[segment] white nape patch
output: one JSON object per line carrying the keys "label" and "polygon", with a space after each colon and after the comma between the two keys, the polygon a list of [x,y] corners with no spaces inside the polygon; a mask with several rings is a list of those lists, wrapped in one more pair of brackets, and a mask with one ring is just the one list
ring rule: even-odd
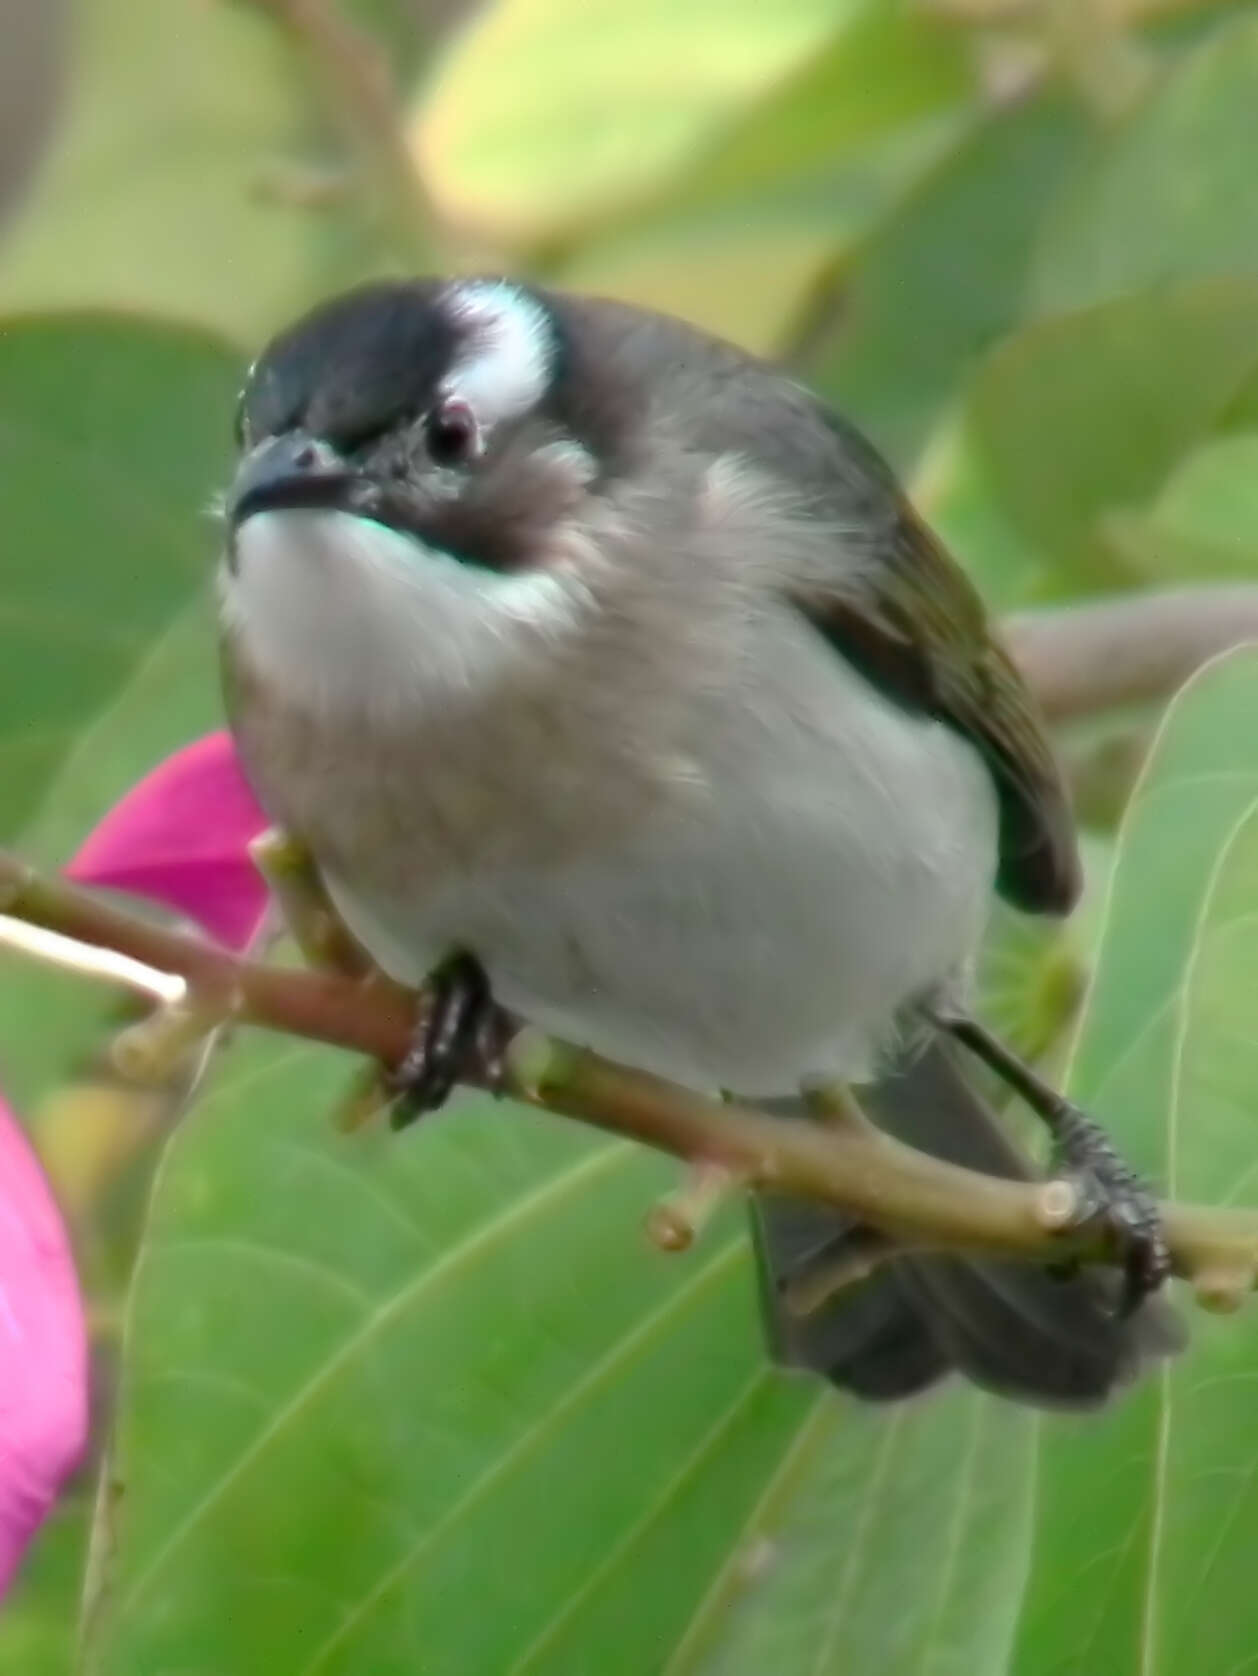
{"label": "white nape patch", "polygon": [[507,281],[465,281],[451,285],[441,299],[453,322],[466,334],[468,347],[441,384],[443,397],[465,401],[483,431],[530,411],[546,393],[550,380],[555,349],[554,328],[546,307],[520,287]]}
{"label": "white nape patch", "polygon": [[220,575],[221,616],[260,674],[291,699],[313,709],[391,711],[439,697],[480,690],[537,657],[578,620],[586,595],[565,567],[508,575],[479,570],[392,528],[341,511],[281,510],[254,514],[235,533],[235,571],[225,564]]}

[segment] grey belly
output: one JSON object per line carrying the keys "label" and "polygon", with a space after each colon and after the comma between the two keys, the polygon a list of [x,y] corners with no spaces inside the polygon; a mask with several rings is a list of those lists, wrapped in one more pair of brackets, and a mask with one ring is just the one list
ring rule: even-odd
{"label": "grey belly", "polygon": [[902,1008],[915,997],[961,979],[985,918],[994,858],[994,815],[976,831],[972,796],[937,806],[924,834],[915,823],[855,820],[839,789],[812,776],[746,808],[710,808],[705,818],[640,836],[618,853],[546,870],[504,871],[417,889],[413,898],[369,900],[344,880],[328,880],[340,908],[379,961],[403,981],[417,981],[450,947],[466,947],[484,963],[499,1000],[544,1030],[614,1058],[699,1087],[724,1086],[750,1094],[784,1093],[806,1076],[836,1076],[855,1081],[869,1076]]}

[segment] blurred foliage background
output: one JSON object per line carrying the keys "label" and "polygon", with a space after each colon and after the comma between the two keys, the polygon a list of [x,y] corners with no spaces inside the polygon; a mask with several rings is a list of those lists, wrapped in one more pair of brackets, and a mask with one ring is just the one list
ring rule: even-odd
{"label": "blurred foliage background", "polygon": [[[1230,0],[105,0],[0,0],[0,813],[4,841],[54,865],[145,768],[219,719],[208,583],[216,537],[203,512],[224,475],[241,369],[266,335],[328,291],[373,274],[428,268],[509,270],[673,310],[789,363],[871,433],[1000,610],[1202,577],[1258,580],[1258,7]],[[81,979],[0,953],[0,1079],[28,1120],[73,1222],[98,1353],[97,1454],[39,1541],[0,1622],[0,1670],[121,1675],[737,1676],[743,1672],[941,1676],[1239,1676],[1258,1662],[1258,1601],[1248,1575],[1258,1530],[1258,1325],[1195,1319],[1193,1355],[1097,1421],[1040,1420],[959,1388],[888,1417],[771,1373],[761,1359],[742,1224],[733,1211],[686,1260],[648,1251],[641,1216],[673,1174],[667,1163],[537,1116],[463,1105],[402,1139],[336,1134],[324,1117],[348,1071],[332,1053],[250,1040],[220,1053],[207,1094],[162,1150],[184,1092],[126,1087],[101,1054],[120,1004]],[[1071,1074],[1137,1159],[1180,1195],[1254,1201],[1258,1109],[1252,942],[1258,903],[1258,667],[1239,653],[1198,677],[1166,717],[1118,838],[1112,828],[1157,717],[1107,714],[1064,737],[1089,822],[1090,903],[1066,933],[1001,921],[986,962],[989,1009],[1034,1052],[1057,1050],[1090,978]]]}

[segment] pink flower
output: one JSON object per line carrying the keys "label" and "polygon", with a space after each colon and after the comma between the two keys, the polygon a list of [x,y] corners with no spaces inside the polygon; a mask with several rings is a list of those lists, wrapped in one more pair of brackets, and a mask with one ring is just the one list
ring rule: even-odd
{"label": "pink flower", "polygon": [[243,779],[229,734],[220,732],[201,739],[173,754],[136,785],[102,820],[67,867],[68,876],[81,883],[110,887],[159,902],[195,920],[210,935],[233,949],[245,946],[257,927],[266,905],[266,888],[247,855],[247,842],[266,826],[266,820]]}
{"label": "pink flower", "polygon": [[[0,1594],[7,1587],[23,1552],[85,1448],[88,1420],[88,1357],[84,1319],[68,1237],[50,1189],[15,1117],[0,1099]],[[127,794],[92,832],[66,871],[79,883],[121,890],[165,905],[195,920],[209,935],[236,949],[248,943],[264,912],[267,891],[248,856],[247,843],[266,823],[243,779],[228,734],[218,733],[193,743],[166,760]]]}
{"label": "pink flower", "polygon": [[88,1373],[86,1331],[68,1237],[47,1183],[18,1122],[0,1100],[0,1593],[6,1588],[26,1546],[46,1514],[59,1488],[81,1460],[88,1435]]}

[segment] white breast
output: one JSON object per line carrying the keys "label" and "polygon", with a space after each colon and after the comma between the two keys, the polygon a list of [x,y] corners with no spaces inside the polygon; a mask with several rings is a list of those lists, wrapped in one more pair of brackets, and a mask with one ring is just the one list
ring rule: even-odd
{"label": "white breast", "polygon": [[484,961],[499,998],[546,1030],[695,1085],[732,1087],[748,1094],[782,1093],[807,1076],[868,1077],[905,1003],[929,991],[963,982],[986,918],[996,859],[997,809],[989,774],[971,747],[941,724],[908,715],[881,698],[807,626],[784,612],[759,638],[741,685],[714,697],[702,761],[706,790],[661,810],[622,846],[562,866],[498,871],[400,899],[368,899],[345,879],[330,879],[335,896],[357,932],[398,977],[414,981],[451,945],[468,946]]}
{"label": "white breast", "polygon": [[285,695],[315,711],[342,714],[357,710],[379,714],[414,706],[419,693],[428,697],[478,686],[507,674],[512,659],[534,654],[536,638],[562,632],[579,604],[570,577],[559,568],[504,577],[488,574],[383,525],[339,511],[283,510],[255,514],[235,533],[235,563],[219,579],[223,620],[254,666]]}

